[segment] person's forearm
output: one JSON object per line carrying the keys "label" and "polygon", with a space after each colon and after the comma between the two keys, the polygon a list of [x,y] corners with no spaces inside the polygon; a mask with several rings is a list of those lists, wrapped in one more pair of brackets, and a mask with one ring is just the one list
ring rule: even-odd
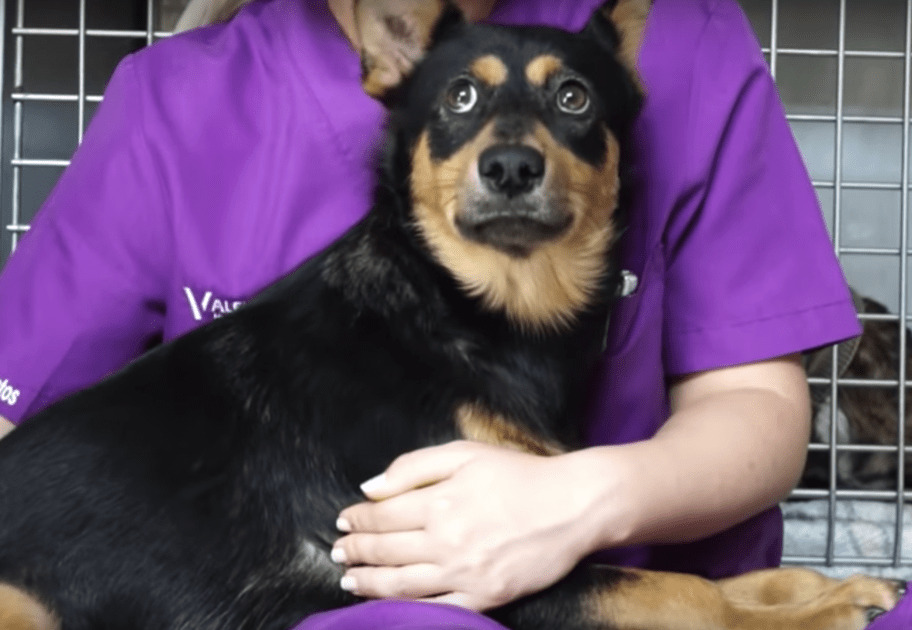
{"label": "person's forearm", "polygon": [[346,508],[339,516],[339,528],[345,535],[335,542],[334,559],[347,565],[342,588],[365,597],[427,597],[444,594],[438,601],[486,610],[551,585],[583,558],[596,550],[638,543],[686,542],[719,532],[779,501],[797,478],[804,458],[809,414],[804,374],[796,374],[805,391],[784,397],[774,391],[732,386],[731,374],[718,374],[688,382],[673,402],[673,415],[654,439],[625,446],[597,447],[550,457],[531,455],[500,447],[469,442],[455,442],[406,454],[363,487],[371,500]]}
{"label": "person's forearm", "polygon": [[6,435],[15,428],[15,425],[4,417],[0,416],[0,439]]}
{"label": "person's forearm", "polygon": [[471,442],[454,442],[407,453],[362,487],[370,500],[343,509],[337,525],[344,534],[334,545],[333,559],[347,566],[341,587],[364,597],[442,597],[435,600],[485,610],[554,584],[581,559],[595,550],[637,543],[685,542],[718,532],[774,504],[786,494],[801,470],[808,436],[809,406],[806,378],[796,356],[689,375],[671,386],[671,417],[654,439],[623,446],[596,447],[551,457],[532,455],[507,448]]}
{"label": "person's forearm", "polygon": [[591,550],[628,544],[685,542],[709,536],[732,526],[782,500],[798,480],[804,463],[808,436],[809,404],[800,390],[786,395],[763,389],[746,388],[714,393],[693,401],[675,413],[653,439],[627,446],[595,448],[569,455],[578,458],[579,469],[589,471],[577,478],[590,478],[599,489],[589,495],[594,497],[590,529],[595,538],[590,541]]}

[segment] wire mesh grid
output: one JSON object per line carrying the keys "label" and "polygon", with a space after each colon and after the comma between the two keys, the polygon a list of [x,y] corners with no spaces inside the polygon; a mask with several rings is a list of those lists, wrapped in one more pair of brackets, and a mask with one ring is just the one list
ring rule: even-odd
{"label": "wire mesh grid", "polygon": [[[814,389],[830,401],[840,401],[818,409],[817,432],[810,447],[809,457],[826,456],[827,474],[824,488],[802,487],[792,493],[793,500],[825,501],[826,538],[817,549],[789,548],[787,535],[786,562],[804,564],[898,567],[909,564],[909,515],[906,504],[912,495],[906,487],[905,432],[906,402],[906,372],[907,338],[908,253],[910,67],[912,2],[844,0],[744,0],[742,4],[751,18],[783,97],[788,117],[808,165],[840,261],[854,287],[888,305],[886,311],[859,315],[864,323],[878,322],[895,327],[896,365],[889,378],[852,378],[840,373],[840,357],[833,347],[828,372],[809,379]],[[890,412],[889,440],[863,440],[842,435],[845,423],[859,421],[841,413],[842,397],[866,387],[869,394],[881,395]],[[838,542],[840,513],[847,511],[858,519],[890,505],[890,532],[875,546],[856,545],[847,552]],[[853,487],[843,481],[842,458],[878,455],[893,458],[890,478],[881,480],[878,489]]]}
{"label": "wire mesh grid", "polygon": [[4,199],[1,206],[6,239],[0,250],[0,265],[15,248],[21,234],[28,230],[30,221],[66,166],[102,96],[103,89],[115,65],[125,55],[168,35],[186,0],[77,0],[3,0],[0,13],[4,36],[2,69],[3,161],[0,177]]}
{"label": "wire mesh grid", "polygon": [[[906,357],[907,340],[909,225],[910,70],[912,66],[912,0],[741,0],[776,76],[789,119],[810,170],[839,257],[852,284],[886,304],[889,312],[861,315],[863,321],[883,322],[895,328],[898,357]],[[167,36],[186,0],[0,0],[0,30],[3,34],[0,115],[2,119],[0,178],[0,266],[13,250],[80,141],[114,66],[124,55]],[[840,393],[856,387],[896,394],[890,403],[895,425],[890,443],[846,442],[839,432],[841,418],[838,404],[824,408],[825,428],[810,445],[810,454],[825,458],[828,475],[823,487],[801,487],[792,493],[793,502],[822,502],[825,533],[815,549],[786,547],[786,562],[830,566],[900,567],[912,563],[912,519],[905,506],[912,493],[905,483],[905,426],[896,419],[906,416],[906,364],[901,359],[892,378],[848,378],[839,374],[837,350],[833,348],[829,373],[809,379],[814,387],[827,391],[829,400],[839,400]],[[837,517],[844,504],[854,502],[862,514],[870,507],[889,508],[888,550],[861,548],[849,553],[839,551]],[[877,454],[893,458],[892,481],[886,489],[845,488],[839,477],[840,457]]]}

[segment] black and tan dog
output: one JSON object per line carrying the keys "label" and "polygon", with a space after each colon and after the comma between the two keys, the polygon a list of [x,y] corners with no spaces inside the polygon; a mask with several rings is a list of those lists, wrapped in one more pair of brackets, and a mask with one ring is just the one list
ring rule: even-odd
{"label": "black and tan dog", "polygon": [[[445,1],[372,0],[358,4],[367,91],[390,106],[389,136],[372,211],[341,239],[235,313],[151,352],[108,380],[52,406],[0,442],[0,602],[0,628],[224,630],[230,628],[285,628],[309,613],[354,602],[337,587],[341,571],[329,558],[338,510],[361,499],[356,484],[377,473],[403,451],[460,438],[484,440],[548,455],[576,443],[571,421],[600,347],[618,276],[610,254],[620,229],[619,186],[627,132],[640,101],[632,63],[649,4],[638,0],[609,1],[578,35],[551,29],[470,25]],[[772,571],[716,583],[689,576],[613,568],[580,567],[555,587],[491,613],[516,628],[710,629],[854,630],[897,601],[899,585],[866,578],[834,583],[806,570]]]}

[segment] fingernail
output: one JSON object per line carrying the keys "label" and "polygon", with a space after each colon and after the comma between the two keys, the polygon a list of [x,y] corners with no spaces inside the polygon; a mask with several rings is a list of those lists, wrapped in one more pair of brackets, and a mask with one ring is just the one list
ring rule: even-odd
{"label": "fingernail", "polygon": [[387,483],[387,481],[385,473],[374,477],[363,483],[360,487],[363,493],[367,495],[373,494],[384,489]]}
{"label": "fingernail", "polygon": [[350,592],[354,592],[357,587],[357,583],[354,577],[348,576],[343,576],[340,581],[340,587],[344,590]]}
{"label": "fingernail", "polygon": [[347,561],[347,557],[345,551],[340,547],[334,547],[331,551],[331,557],[332,561],[339,564],[343,564]]}
{"label": "fingernail", "polygon": [[346,519],[342,517],[339,517],[336,522],[336,526],[338,530],[342,532],[349,533],[353,530],[350,522]]}

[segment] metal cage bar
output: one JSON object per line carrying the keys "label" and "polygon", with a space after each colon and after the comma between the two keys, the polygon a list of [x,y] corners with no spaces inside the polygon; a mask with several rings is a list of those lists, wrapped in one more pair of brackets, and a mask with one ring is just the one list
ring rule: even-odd
{"label": "metal cage bar", "polygon": [[[907,327],[908,311],[908,220],[909,208],[910,106],[912,106],[912,86],[909,81],[912,76],[912,4],[906,3],[903,73],[903,104],[901,176],[902,189],[900,199],[900,287],[898,333],[899,343],[899,357],[905,357],[908,351],[905,331]],[[905,442],[906,388],[899,385],[897,436],[897,486],[895,536],[893,567],[899,567],[902,563],[902,544],[904,536],[904,517],[905,463],[904,448]],[[898,367],[898,379],[901,384],[906,383],[906,361],[900,360]]]}
{"label": "metal cage bar", "polygon": [[[22,104],[14,101],[13,108],[13,143],[11,163],[12,167],[12,183],[11,216],[9,227],[11,234],[10,254],[15,250],[20,234],[29,228],[22,223],[20,216],[21,167],[14,162],[22,159]],[[15,53],[14,90],[22,85],[23,63],[23,37],[17,34],[14,38]],[[25,9],[24,0],[17,0],[17,5],[15,28],[23,27]]]}
{"label": "metal cage bar", "polygon": [[[839,258],[841,243],[841,227],[843,154],[845,63],[845,38],[846,0],[840,0],[839,9],[839,26],[837,62],[836,125],[835,142],[835,166],[834,185],[836,192],[834,199],[834,217],[832,226],[834,247]],[[836,404],[830,404],[829,457],[830,490],[828,500],[828,519],[831,524],[827,529],[827,536],[825,558],[826,564],[833,565],[835,557],[835,530],[838,469],[838,408]],[[830,395],[832,401],[838,400],[838,359],[837,346],[831,349],[832,361]]]}

